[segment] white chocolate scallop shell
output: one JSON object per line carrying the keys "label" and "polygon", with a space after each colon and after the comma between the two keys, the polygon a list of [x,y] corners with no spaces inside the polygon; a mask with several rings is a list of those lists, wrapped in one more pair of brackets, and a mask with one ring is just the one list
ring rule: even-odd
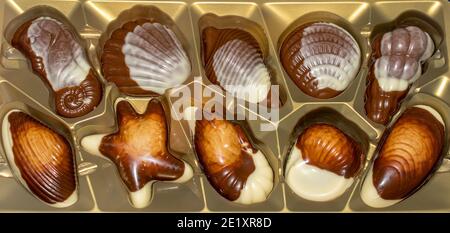
{"label": "white chocolate scallop shell", "polygon": [[191,72],[191,66],[188,58],[180,42],[173,31],[166,26],[156,23],[148,23],[141,25],[137,25],[132,32],[128,32],[125,38],[125,42],[122,48],[122,52],[125,58],[125,62],[129,70],[130,78],[136,82],[142,89],[155,92],[162,95],[167,89],[181,85],[187,79]]}
{"label": "white chocolate scallop shell", "polygon": [[260,53],[246,42],[242,40],[235,39],[227,42],[216,51],[213,57],[213,66],[218,82],[226,91],[239,98],[248,100],[249,102],[256,103],[263,101],[267,97],[271,85],[269,71],[265,65]]}

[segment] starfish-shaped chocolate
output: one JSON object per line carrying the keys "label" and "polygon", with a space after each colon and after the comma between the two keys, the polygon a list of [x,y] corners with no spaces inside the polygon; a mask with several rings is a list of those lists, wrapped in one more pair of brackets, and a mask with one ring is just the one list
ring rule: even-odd
{"label": "starfish-shaped chocolate", "polygon": [[101,134],[88,136],[82,139],[81,143],[83,148],[90,153],[106,157],[115,164],[124,183],[127,186],[132,204],[137,208],[141,208],[146,206],[150,203],[152,191],[151,186],[154,181],[163,181],[184,182],[190,179],[193,175],[192,168],[185,162],[170,154],[167,148],[167,127],[165,115],[161,103],[157,100],[153,99],[148,104],[144,113],[138,114],[128,101],[120,101],[116,107],[118,127],[118,131],[109,135]]}

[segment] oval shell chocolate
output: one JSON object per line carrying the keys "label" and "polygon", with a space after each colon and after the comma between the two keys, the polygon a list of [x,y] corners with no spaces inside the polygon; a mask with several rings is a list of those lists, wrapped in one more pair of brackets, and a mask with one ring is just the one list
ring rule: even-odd
{"label": "oval shell chocolate", "polygon": [[154,99],[148,103],[145,112],[139,113],[126,101],[121,101],[117,103],[116,109],[117,113],[118,131],[110,134],[100,134],[87,136],[82,139],[81,144],[84,149],[92,154],[106,158],[113,162],[116,166],[122,180],[127,188],[132,205],[137,208],[144,208],[150,204],[152,196],[152,186],[155,181],[167,181],[179,183],[185,182],[191,179],[193,175],[193,170],[189,164],[169,153],[167,146],[167,128],[165,114],[161,104],[158,100]]}
{"label": "oval shell chocolate", "polygon": [[285,171],[286,181],[290,188],[299,196],[305,199],[313,201],[329,201],[337,198],[343,194],[353,183],[356,176],[362,168],[365,157],[359,144],[339,129],[331,125],[323,123],[316,123],[305,129],[299,136],[288,157]]}
{"label": "oval shell chocolate", "polygon": [[167,26],[149,19],[142,18],[136,20],[124,23],[121,27],[113,31],[109,39],[105,42],[101,58],[101,68],[105,79],[116,84],[123,93],[131,95],[162,95],[167,89],[179,86],[191,75],[191,65],[188,57],[181,43],[172,29]]}
{"label": "oval shell chocolate", "polygon": [[273,188],[274,182],[273,172],[265,156],[261,151],[254,148],[240,125],[225,120],[215,119],[209,120],[204,119],[196,121],[194,141],[196,154],[210,183],[217,192],[225,198],[231,201],[242,204],[251,204],[263,202],[267,199]]}
{"label": "oval shell chocolate", "polygon": [[82,44],[78,41],[76,32],[70,25],[49,16],[44,16],[35,18],[24,23],[17,29],[11,41],[11,45],[16,48],[26,56],[31,64],[33,71],[53,90],[54,106],[58,114],[64,117],[71,118],[83,116],[92,111],[98,105],[102,98],[102,85],[95,71],[92,67],[87,57],[86,51]]}
{"label": "oval shell chocolate", "polygon": [[370,168],[362,186],[361,197],[364,202],[371,207],[380,208],[393,205],[413,194],[422,185],[423,185],[432,174],[431,173],[441,158],[442,150],[444,145],[445,133],[445,128],[443,120],[439,113],[431,107],[421,105],[417,105],[407,109],[395,123],[392,127],[385,140],[379,146],[380,148],[378,154]]}
{"label": "oval shell chocolate", "polygon": [[271,78],[270,73],[265,63],[265,58],[259,43],[251,33],[243,29],[235,27],[219,28],[212,26],[208,26],[201,31],[202,49],[202,58],[203,64],[207,78],[214,84],[221,86],[224,90],[230,93],[234,96],[248,101],[254,103],[258,103],[268,98],[271,84]]}
{"label": "oval shell chocolate", "polygon": [[17,110],[12,110],[6,114],[2,122],[2,136],[4,149],[11,169],[22,185],[36,197],[45,203],[51,206],[60,208],[69,206],[75,203],[78,199],[77,188],[77,181],[75,171],[75,163],[70,143],[64,137],[24,112]]}
{"label": "oval shell chocolate", "polygon": [[361,62],[361,52],[358,44],[351,34],[341,27],[332,23],[318,22],[298,26],[295,30],[288,34],[282,43],[280,50],[280,59],[285,71],[299,89],[308,95],[316,98],[325,99],[335,97],[345,90],[356,76],[359,70]]}
{"label": "oval shell chocolate", "polygon": [[374,41],[372,45],[373,54],[372,55],[373,62],[368,77],[369,84],[366,90],[365,110],[368,118],[377,123],[383,124],[387,124],[391,118],[396,112],[402,99],[406,96],[410,87],[422,74],[422,64],[431,57],[434,51],[434,43],[429,34],[418,27],[414,26],[407,26],[398,28],[377,37]]}

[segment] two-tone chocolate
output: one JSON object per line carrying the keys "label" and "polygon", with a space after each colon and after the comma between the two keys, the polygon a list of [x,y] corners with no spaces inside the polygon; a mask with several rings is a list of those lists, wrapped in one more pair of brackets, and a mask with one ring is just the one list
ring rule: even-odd
{"label": "two-tone chocolate", "polygon": [[203,66],[207,77],[214,85],[215,83],[234,96],[248,101],[254,103],[258,103],[267,99],[270,92],[271,80],[269,71],[265,63],[265,56],[261,50],[259,43],[251,33],[239,28],[218,28],[210,26],[203,29],[201,33],[202,47],[202,56]]}
{"label": "two-tone chocolate", "polygon": [[132,21],[126,22],[119,28],[113,31],[110,37],[104,44],[101,57],[101,67],[103,75],[105,79],[116,84],[120,91],[126,94],[133,95],[160,95],[164,94],[165,90],[181,85],[191,75],[191,65],[188,57],[181,43],[172,29],[167,26],[153,20],[153,19],[142,18]]}
{"label": "two-tone chocolate", "polygon": [[392,127],[384,141],[379,146],[380,148],[378,154],[370,168],[361,190],[361,198],[367,205],[377,208],[387,207],[399,202],[415,192],[427,179],[441,157],[442,150],[444,145],[445,128],[443,120],[439,113],[430,107],[422,105],[417,105],[406,110]]}
{"label": "two-tone chocolate", "polygon": [[84,149],[90,153],[99,156],[107,158],[115,164],[122,180],[128,189],[131,202],[135,208],[142,208],[149,205],[152,197],[152,184],[156,181],[167,181],[181,183],[185,182],[192,178],[193,174],[191,166],[185,162],[170,154],[167,148],[167,128],[165,114],[161,104],[158,100],[154,99],[148,103],[145,113],[137,113],[135,109],[126,101],[121,101],[116,105],[118,127],[118,131],[111,134],[100,134],[88,136],[82,139],[81,144]]}
{"label": "two-tone chocolate", "polygon": [[310,96],[317,98],[324,99],[335,97],[345,90],[358,73],[361,62],[361,52],[358,44],[351,34],[344,29],[332,23],[318,22],[301,25],[287,35],[282,44],[280,50],[280,59],[285,71],[296,85],[305,93]]}
{"label": "two-tone chocolate", "polygon": [[16,31],[11,41],[12,46],[16,48],[20,51],[28,58],[31,63],[33,71],[50,87],[53,92],[54,104],[57,113],[62,116],[70,118],[83,116],[92,111],[99,103],[102,97],[102,85],[98,78],[87,57],[85,49],[77,40],[76,32],[68,25],[54,18],[47,16],[42,16],[28,21],[21,25]]}
{"label": "two-tone chocolate", "polygon": [[305,129],[299,136],[289,155],[286,167],[286,181],[290,188],[298,195],[303,198],[314,201],[327,201],[332,200],[342,195],[352,184],[356,176],[362,167],[365,156],[359,144],[340,130],[332,125],[321,123],[316,123]]}
{"label": "two-tone chocolate", "polygon": [[192,125],[195,129],[194,143],[197,156],[205,174],[213,188],[221,195],[225,198],[236,203],[247,204],[252,204],[265,201],[273,189],[274,178],[272,169],[263,153],[252,146],[241,126],[235,123],[215,117],[211,119],[203,119],[195,121]]}
{"label": "two-tone chocolate", "polygon": [[75,203],[78,199],[76,174],[73,154],[71,145],[64,137],[27,114],[18,110],[12,110],[5,115],[2,124],[2,137],[4,149],[11,169],[20,183],[36,197],[51,206],[60,208],[69,206]]}
{"label": "two-tone chocolate", "polygon": [[406,95],[410,87],[422,74],[422,65],[427,59],[431,57],[434,51],[434,43],[428,33],[415,26],[408,26],[394,29],[394,30],[383,34],[376,37],[372,45],[372,64],[368,76],[368,86],[366,90],[365,109],[368,118],[375,122],[382,124],[387,124],[392,116],[397,112],[400,103]]}

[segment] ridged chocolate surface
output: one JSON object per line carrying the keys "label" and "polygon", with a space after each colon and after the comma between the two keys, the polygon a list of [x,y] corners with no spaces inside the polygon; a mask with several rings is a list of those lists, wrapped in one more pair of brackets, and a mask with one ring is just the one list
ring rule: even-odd
{"label": "ridged chocolate surface", "polygon": [[69,26],[49,17],[41,17],[29,21],[20,26],[16,31],[11,42],[13,46],[26,56],[31,63],[33,71],[50,87],[53,92],[56,111],[59,115],[70,118],[83,116],[92,111],[99,103],[102,97],[102,86],[94,70],[90,65],[84,49],[76,40],[74,34],[77,32],[71,31]]}
{"label": "ridged chocolate surface", "polygon": [[216,119],[210,120],[196,120],[195,137],[195,148],[200,162],[208,179],[217,192],[229,200],[233,201],[239,198],[241,191],[246,183],[248,177],[255,169],[255,165],[248,151],[253,153],[257,151],[251,145],[244,132],[239,125],[223,120]]}
{"label": "ridged chocolate surface", "polygon": [[420,185],[427,177],[431,170],[438,160],[441,154],[444,142],[444,126],[428,111],[417,107],[413,107],[406,110],[393,126],[391,131],[382,145],[380,152],[374,163],[373,170],[373,183],[379,195],[384,199],[400,199],[404,198]]}
{"label": "ridged chocolate surface", "polygon": [[408,92],[410,87],[422,74],[422,64],[434,53],[434,45],[430,36],[419,28],[414,26],[396,28],[392,31],[377,35],[372,44],[371,64],[367,79],[368,85],[366,90],[365,109],[368,118],[377,123],[386,125],[394,114],[398,111],[400,103],[405,97]]}
{"label": "ridged chocolate surface", "polygon": [[213,27],[208,27],[202,30],[202,58],[203,64],[207,78],[214,84],[218,85],[233,95],[239,95],[250,94],[251,102],[260,102],[266,99],[269,94],[271,84],[269,71],[264,62],[265,59],[258,42],[249,32],[235,28],[230,28],[220,29]]}
{"label": "ridged chocolate surface", "polygon": [[307,23],[299,26],[285,38],[280,49],[280,57],[282,65],[289,76],[300,89],[305,93],[313,97],[324,99],[335,97],[343,91],[355,77],[360,67],[361,53],[358,45],[354,38],[347,32],[336,25],[329,23],[317,23]]}
{"label": "ridged chocolate surface", "polygon": [[365,157],[361,150],[360,146],[353,139],[349,137],[336,127],[327,124],[319,123],[311,126],[304,130],[302,134],[299,137],[295,145],[302,153],[303,160],[309,164],[329,171],[346,178],[354,177],[361,168]]}
{"label": "ridged chocolate surface", "polygon": [[20,175],[33,194],[43,201],[50,204],[54,204],[62,202],[66,200],[73,194],[76,189],[76,182],[73,156],[70,144],[60,135],[23,112],[12,112],[8,117],[13,144],[12,149],[14,156],[14,162],[20,173]]}
{"label": "ridged chocolate surface", "polygon": [[399,107],[399,103],[401,102],[408,92],[408,90],[402,91],[385,91],[379,86],[377,78],[375,76],[375,70],[374,72],[375,64],[375,60],[381,57],[381,44],[382,35],[377,36],[372,45],[372,64],[370,68],[367,80],[368,84],[366,91],[365,100],[365,110],[368,117],[373,121],[380,124],[386,125],[398,109]]}
{"label": "ridged chocolate surface", "polygon": [[127,101],[122,101],[117,104],[117,117],[119,129],[116,133],[104,136],[101,142],[99,150],[102,154],[114,162],[119,172],[122,179],[130,191],[134,192],[140,189],[147,183],[155,180],[164,181],[178,179],[183,173],[185,168],[183,162],[169,153],[167,149],[167,128],[165,114],[160,102],[154,99],[148,103],[146,111],[142,114],[138,114]]}
{"label": "ridged chocolate surface", "polygon": [[177,86],[183,83],[190,74],[191,69],[190,62],[181,44],[173,31],[166,26],[152,21],[149,19],[138,19],[138,20],[127,22],[119,28],[113,31],[109,39],[105,42],[101,59],[102,73],[107,80],[116,84],[122,92],[131,95],[141,95],[152,96],[163,94],[166,89]]}

